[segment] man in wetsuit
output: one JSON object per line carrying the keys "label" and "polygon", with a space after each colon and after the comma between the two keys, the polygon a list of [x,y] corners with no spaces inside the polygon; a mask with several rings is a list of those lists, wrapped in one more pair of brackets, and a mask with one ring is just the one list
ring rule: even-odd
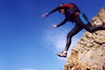
{"label": "man in wetsuit", "polygon": [[86,16],[86,15],[81,12],[80,11],[76,5],[72,3],[67,3],[69,4],[62,4],[56,8],[51,11],[51,12],[43,14],[43,15],[41,16],[46,17],[51,14],[57,11],[61,12],[60,13],[65,15],[65,19],[59,24],[57,25],[53,25],[54,28],[56,28],[64,24],[68,21],[73,22],[76,24],[72,30],[68,33],[66,42],[66,46],[64,50],[65,51],[63,51],[59,53],[56,54],[61,57],[66,57],[67,56],[67,52],[71,43],[71,41],[72,37],[82,30],[83,28],[92,33],[93,32],[99,30],[104,30],[105,29],[105,25],[92,26],[90,22],[88,20]]}

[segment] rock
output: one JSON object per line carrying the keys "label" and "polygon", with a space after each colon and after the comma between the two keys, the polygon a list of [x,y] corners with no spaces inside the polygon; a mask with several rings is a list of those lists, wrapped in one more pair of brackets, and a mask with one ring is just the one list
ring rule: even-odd
{"label": "rock", "polygon": [[[86,32],[85,32],[79,42],[75,45],[70,53],[70,55],[67,60],[66,64],[64,66],[64,70],[105,70],[105,30],[100,30],[92,33]],[[105,8],[102,8],[96,16],[92,18],[92,24],[93,26],[105,24]]]}

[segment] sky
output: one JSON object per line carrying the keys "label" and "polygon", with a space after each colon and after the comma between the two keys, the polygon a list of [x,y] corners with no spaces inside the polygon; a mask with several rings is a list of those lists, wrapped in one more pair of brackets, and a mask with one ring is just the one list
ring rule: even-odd
{"label": "sky", "polygon": [[[0,0],[0,70],[63,70],[63,67],[66,62],[67,58],[62,58],[57,56],[56,53],[61,51],[64,49],[66,40],[66,36],[68,33],[75,25],[70,22],[58,28],[52,28],[52,24],[58,24],[64,19],[64,15],[60,14],[61,13],[56,12],[50,15],[46,18],[42,18],[41,15],[43,15],[45,13],[50,11],[56,7],[59,6],[60,3],[68,3],[72,2],[76,4],[82,12],[86,14],[90,22],[91,22],[92,17],[96,15],[99,11],[101,8],[105,7],[105,0]],[[69,49],[68,56],[70,55],[70,52],[72,48],[79,40],[85,31],[86,30],[83,30],[73,37],[72,43]]]}

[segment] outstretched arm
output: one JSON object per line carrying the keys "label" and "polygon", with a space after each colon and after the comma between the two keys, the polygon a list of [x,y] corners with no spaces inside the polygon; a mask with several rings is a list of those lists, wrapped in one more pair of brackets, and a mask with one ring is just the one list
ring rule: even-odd
{"label": "outstretched arm", "polygon": [[46,17],[51,14],[61,9],[65,9],[69,7],[63,6],[59,6],[57,7],[48,13],[43,14],[42,17]]}
{"label": "outstretched arm", "polygon": [[54,9],[48,13],[44,13],[42,16],[42,17],[46,17],[51,14],[57,11],[57,9],[58,11],[60,7],[58,7]]}
{"label": "outstretched arm", "polygon": [[67,22],[67,18],[65,18],[60,24],[56,25],[52,25],[53,28],[57,28],[57,27],[61,26]]}

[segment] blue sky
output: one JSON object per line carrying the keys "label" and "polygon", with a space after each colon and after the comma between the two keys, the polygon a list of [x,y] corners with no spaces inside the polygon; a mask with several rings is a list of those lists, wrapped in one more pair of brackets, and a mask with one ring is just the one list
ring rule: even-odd
{"label": "blue sky", "polygon": [[[88,16],[89,21],[91,21],[91,18],[96,15],[101,8],[105,6],[105,0],[97,0],[99,1],[93,0],[0,0],[0,70],[63,70],[63,65],[65,64],[66,60],[67,59],[57,57],[56,53],[63,50],[65,46],[65,41],[67,33],[72,29],[74,25],[70,23],[70,22],[61,27],[54,29],[50,26],[53,24],[57,24],[61,22],[64,18],[65,17],[57,12],[51,15],[47,18],[40,18],[42,17],[40,16],[46,12],[48,12],[59,5],[61,3],[67,3],[72,2],[76,4],[80,9],[83,12]],[[74,37],[73,36],[73,41],[71,47],[77,42],[85,31],[86,30],[82,30],[81,32]],[[70,47],[69,51],[71,49]]]}

